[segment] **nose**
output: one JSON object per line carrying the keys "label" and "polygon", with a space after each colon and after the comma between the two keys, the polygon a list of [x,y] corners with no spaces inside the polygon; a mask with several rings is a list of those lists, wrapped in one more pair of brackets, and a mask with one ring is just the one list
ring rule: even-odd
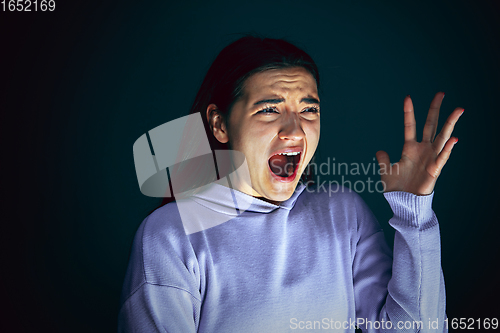
{"label": "nose", "polygon": [[297,141],[301,140],[306,136],[302,128],[300,120],[295,113],[290,113],[284,120],[278,134],[279,138],[283,140],[290,140]]}

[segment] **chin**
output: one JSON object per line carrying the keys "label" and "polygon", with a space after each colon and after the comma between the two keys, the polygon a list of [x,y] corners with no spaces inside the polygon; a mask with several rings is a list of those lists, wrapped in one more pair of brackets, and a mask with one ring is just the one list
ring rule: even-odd
{"label": "chin", "polygon": [[266,198],[275,201],[280,201],[280,202],[288,200],[293,194],[296,188],[297,184],[298,183],[294,182],[292,183],[288,183],[284,184],[282,183],[272,184],[272,188],[268,191],[265,192],[267,192],[265,196]]}

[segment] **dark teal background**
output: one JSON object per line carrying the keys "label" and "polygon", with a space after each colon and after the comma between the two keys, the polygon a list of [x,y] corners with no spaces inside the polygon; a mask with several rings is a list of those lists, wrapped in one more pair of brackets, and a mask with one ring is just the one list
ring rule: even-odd
{"label": "dark teal background", "polygon": [[[440,221],[442,238],[442,263],[447,289],[447,313],[449,318],[500,318],[498,197],[499,69],[499,5],[497,1],[270,1],[237,2],[231,1],[200,2],[56,1],[56,12],[18,13],[0,12],[0,53],[2,148],[2,304],[0,327],[1,332],[115,332],[120,292],[134,231],[159,201],[140,194],[133,162],[132,145],[145,131],[186,114],[208,67],[220,50],[243,33],[252,32],[290,40],[307,51],[318,62],[321,78],[322,121],[319,162],[335,157],[336,162],[372,163],[376,150],[386,150],[394,163],[399,159],[403,142],[403,98],[412,94],[420,134],[432,96],[439,91],[447,93],[442,105],[441,124],[456,106],[466,109],[454,132],[460,140],[437,183],[433,207]],[[381,194],[361,193],[385,228],[390,243],[392,235],[386,223],[392,212]],[[349,177],[353,182],[364,177]]]}

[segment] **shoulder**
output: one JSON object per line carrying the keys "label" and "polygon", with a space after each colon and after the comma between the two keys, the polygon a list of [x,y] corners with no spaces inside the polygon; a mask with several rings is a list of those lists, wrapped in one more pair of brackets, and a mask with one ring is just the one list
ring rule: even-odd
{"label": "shoulder", "polygon": [[187,291],[195,296],[199,281],[199,268],[190,242],[184,231],[176,203],[172,202],[156,210],[144,219],[137,231],[134,239],[128,267],[122,291],[122,303],[138,290],[145,285],[168,286]]}
{"label": "shoulder", "polygon": [[[173,202],[159,208],[149,215],[142,223],[138,233],[142,231],[141,236],[142,247],[145,263],[149,260],[156,260],[164,257],[165,255],[185,258],[191,255],[192,249],[192,245],[188,236],[186,233],[180,211],[180,206],[187,203]],[[191,202],[187,204],[192,210],[196,210],[195,203]]]}
{"label": "shoulder", "polygon": [[177,202],[171,202],[157,209],[144,219],[144,220],[138,230],[142,230],[142,238],[146,241],[152,239],[164,238],[165,237],[171,238],[184,235],[181,218],[179,212]]}
{"label": "shoulder", "polygon": [[172,202],[156,210],[143,220],[135,236],[132,256],[137,256],[138,261],[142,262],[143,268],[144,280],[148,283],[160,285],[171,285],[173,284],[168,277],[171,275],[169,271],[186,269],[196,265],[196,258],[189,237],[186,235],[176,202]]}

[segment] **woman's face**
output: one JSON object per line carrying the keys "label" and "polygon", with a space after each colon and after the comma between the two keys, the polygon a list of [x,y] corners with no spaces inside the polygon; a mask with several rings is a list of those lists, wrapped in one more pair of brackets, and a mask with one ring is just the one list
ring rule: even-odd
{"label": "woman's face", "polygon": [[228,129],[227,133],[231,149],[239,151],[245,155],[250,175],[251,183],[238,184],[238,189],[248,194],[276,202],[287,200],[293,194],[302,173],[314,154],[318,144],[320,132],[319,98],[315,79],[307,70],[301,67],[268,70],[253,75],[246,80],[242,97],[234,104],[228,120]]}

